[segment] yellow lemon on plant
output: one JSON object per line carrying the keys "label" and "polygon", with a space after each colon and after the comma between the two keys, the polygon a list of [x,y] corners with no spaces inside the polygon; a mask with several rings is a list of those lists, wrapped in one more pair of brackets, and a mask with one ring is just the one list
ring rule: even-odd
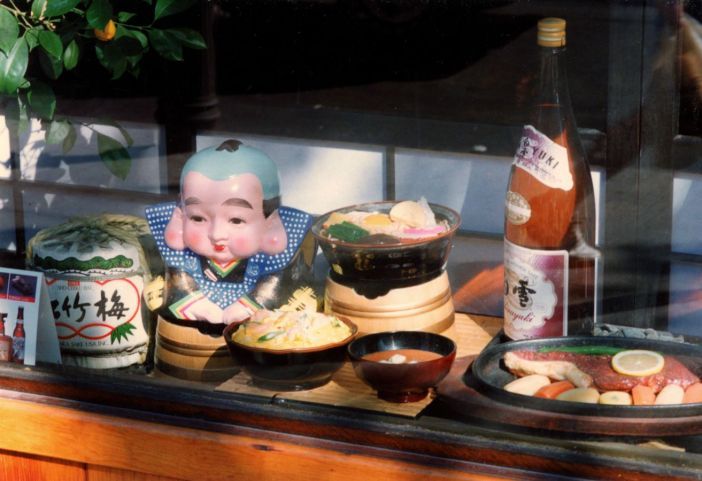
{"label": "yellow lemon on plant", "polygon": [[96,28],[93,30],[96,37],[98,39],[105,42],[112,40],[116,34],[116,26],[113,20],[109,20],[105,26],[104,29],[100,29]]}
{"label": "yellow lemon on plant", "polygon": [[648,350],[626,350],[618,353],[613,356],[611,364],[613,369],[620,374],[639,377],[652,375],[660,372],[663,368],[665,363],[664,358],[661,354]]}

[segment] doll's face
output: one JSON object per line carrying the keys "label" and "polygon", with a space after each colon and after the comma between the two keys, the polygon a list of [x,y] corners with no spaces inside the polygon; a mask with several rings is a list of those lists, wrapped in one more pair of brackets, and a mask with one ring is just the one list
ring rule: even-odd
{"label": "doll's face", "polygon": [[181,206],[183,217],[183,228],[182,232],[184,245],[194,252],[220,263],[251,257],[260,251],[266,230],[266,220],[262,209],[263,201],[262,185],[254,174],[243,174],[219,181],[210,179],[197,172],[189,172],[184,179],[181,195]]}

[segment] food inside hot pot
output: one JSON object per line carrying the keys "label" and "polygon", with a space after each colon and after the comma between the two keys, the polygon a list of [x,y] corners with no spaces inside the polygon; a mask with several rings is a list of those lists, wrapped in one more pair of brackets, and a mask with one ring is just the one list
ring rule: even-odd
{"label": "food inside hot pot", "polygon": [[345,323],[336,317],[317,312],[305,311],[260,310],[238,328],[232,337],[235,342],[247,346],[259,348],[284,350],[290,349],[318,347],[346,340],[352,333],[351,328]]}
{"label": "food inside hot pot", "polygon": [[509,392],[549,399],[590,403],[625,405],[664,405],[702,402],[702,384],[697,376],[693,373],[676,357],[648,350],[632,350],[594,346],[579,346],[558,348],[539,351],[513,351],[505,353],[503,360],[508,370],[518,378],[503,387]]}
{"label": "food inside hot pot", "polygon": [[444,221],[438,222],[426,199],[422,198],[418,201],[405,201],[397,203],[387,212],[376,211],[372,212],[365,211],[335,212],[331,214],[323,226],[325,235],[330,238],[346,242],[383,245],[398,243],[403,241],[430,238],[441,234],[449,230],[448,222]]}

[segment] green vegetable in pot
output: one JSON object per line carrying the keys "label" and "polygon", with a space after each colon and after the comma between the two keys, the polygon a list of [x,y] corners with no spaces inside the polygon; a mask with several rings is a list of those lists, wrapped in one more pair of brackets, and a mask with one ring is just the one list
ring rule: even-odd
{"label": "green vegetable in pot", "polygon": [[356,242],[360,239],[369,235],[370,232],[348,221],[341,222],[343,223],[331,225],[327,230],[329,236],[342,241],[349,242]]}
{"label": "green vegetable in pot", "polygon": [[581,346],[552,346],[539,348],[538,352],[544,353],[549,352],[564,352],[587,355],[613,355],[626,349],[626,348],[610,346],[594,345],[583,345]]}
{"label": "green vegetable in pot", "polygon": [[263,335],[257,339],[257,342],[263,342],[268,341],[284,333],[286,331],[280,330],[276,331],[271,331]]}

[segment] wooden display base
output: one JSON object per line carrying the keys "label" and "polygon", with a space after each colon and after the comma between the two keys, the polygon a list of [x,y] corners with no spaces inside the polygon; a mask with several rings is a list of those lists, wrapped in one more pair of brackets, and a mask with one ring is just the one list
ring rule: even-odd
{"label": "wooden display base", "polygon": [[454,324],[455,313],[448,276],[445,272],[436,278],[423,284],[390,290],[386,295],[371,299],[359,294],[353,289],[327,278],[325,292],[325,312],[346,317],[357,325],[360,335],[385,331],[414,330],[438,333],[443,333]]}
{"label": "wooden display base", "polygon": [[[410,417],[415,417],[433,401],[434,393],[421,401],[401,404],[393,403],[379,399],[374,391],[357,378],[349,361],[339,370],[328,384],[311,390],[294,392],[277,392],[258,388],[252,384],[250,376],[243,371],[217,387],[215,390],[257,395],[277,399],[284,399],[336,406],[341,406],[381,412]],[[501,324],[495,322],[493,318],[460,314],[456,315],[456,322],[443,333],[456,342],[458,349],[457,356],[477,355],[491,339],[500,328]]]}

